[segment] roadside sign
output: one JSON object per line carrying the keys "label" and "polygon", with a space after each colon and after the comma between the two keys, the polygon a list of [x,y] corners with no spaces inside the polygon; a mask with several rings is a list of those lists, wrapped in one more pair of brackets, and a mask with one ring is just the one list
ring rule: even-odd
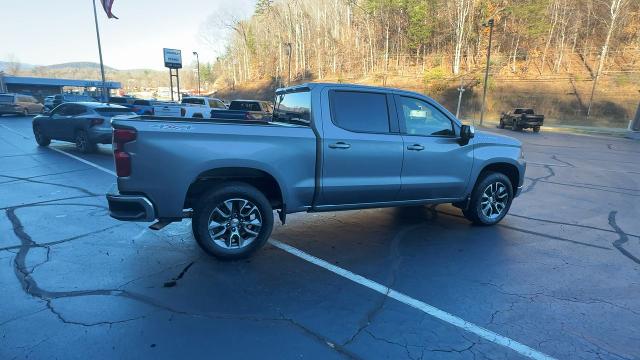
{"label": "roadside sign", "polygon": [[172,69],[178,69],[182,68],[181,50],[175,49],[163,48],[164,62],[165,67]]}

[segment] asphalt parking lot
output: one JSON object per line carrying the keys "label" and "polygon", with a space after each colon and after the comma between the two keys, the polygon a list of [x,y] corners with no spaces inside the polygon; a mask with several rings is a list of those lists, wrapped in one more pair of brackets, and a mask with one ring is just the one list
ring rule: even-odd
{"label": "asphalt parking lot", "polygon": [[70,143],[54,142],[50,148],[38,148],[33,138],[30,118],[0,117],[0,359],[25,358],[236,358],[477,359],[555,358],[564,359],[640,359],[640,142],[617,138],[488,129],[522,139],[528,164],[525,189],[501,224],[491,228],[473,227],[451,205],[294,215],[273,230],[272,242],[250,260],[222,263],[203,254],[194,242],[188,221],[172,224],[157,232],[146,229],[146,224],[118,222],[108,217],[104,193],[115,180],[109,146],[103,146],[97,154],[80,155]]}

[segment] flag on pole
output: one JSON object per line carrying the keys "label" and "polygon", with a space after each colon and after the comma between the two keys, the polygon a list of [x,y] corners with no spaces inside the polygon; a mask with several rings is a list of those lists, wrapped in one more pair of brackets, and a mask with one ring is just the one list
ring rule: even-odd
{"label": "flag on pole", "polygon": [[118,19],[112,12],[112,7],[114,0],[100,0],[102,4],[104,10],[108,17],[109,18],[113,18]]}

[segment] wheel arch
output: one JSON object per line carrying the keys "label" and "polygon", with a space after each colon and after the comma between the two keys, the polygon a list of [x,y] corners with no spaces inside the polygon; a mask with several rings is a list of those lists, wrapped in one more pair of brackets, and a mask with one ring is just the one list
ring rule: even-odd
{"label": "wheel arch", "polygon": [[193,208],[197,200],[203,193],[220,184],[231,181],[238,182],[243,182],[255,187],[265,195],[274,209],[281,209],[285,208],[285,197],[281,185],[278,181],[275,176],[263,170],[250,167],[220,167],[201,172],[191,183],[187,191],[184,204],[184,208]]}
{"label": "wheel arch", "polygon": [[520,179],[520,174],[517,166],[513,164],[506,162],[496,162],[487,164],[481,169],[477,178],[476,183],[485,176],[486,173],[492,172],[496,172],[501,173],[507,176],[511,183],[513,194],[516,194],[518,187]]}

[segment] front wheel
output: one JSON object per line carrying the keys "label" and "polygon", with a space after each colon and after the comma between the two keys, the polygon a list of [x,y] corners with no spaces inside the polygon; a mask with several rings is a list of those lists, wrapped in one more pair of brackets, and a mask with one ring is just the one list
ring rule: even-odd
{"label": "front wheel", "polygon": [[504,119],[502,118],[501,117],[499,123],[498,128],[503,129],[505,128]]}
{"label": "front wheel", "polygon": [[192,228],[194,236],[201,248],[209,254],[221,259],[230,260],[248,257],[264,245],[270,236],[273,225],[273,210],[267,198],[256,188],[247,184],[238,182],[228,184],[212,189],[203,196],[195,208],[192,223]]}
{"label": "front wheel", "polygon": [[44,147],[48,146],[51,142],[51,139],[46,136],[42,133],[42,131],[39,126],[38,127],[37,125],[33,127],[34,136],[36,141],[38,145]]}
{"label": "front wheel", "polygon": [[512,122],[511,129],[514,131],[519,131],[520,129],[520,127],[518,125],[516,120],[513,120]]}
{"label": "front wheel", "polygon": [[463,210],[464,216],[475,224],[480,225],[493,225],[502,220],[509,210],[513,197],[513,190],[511,182],[507,176],[501,173],[493,172],[489,172],[479,179],[475,186],[467,209]]}

